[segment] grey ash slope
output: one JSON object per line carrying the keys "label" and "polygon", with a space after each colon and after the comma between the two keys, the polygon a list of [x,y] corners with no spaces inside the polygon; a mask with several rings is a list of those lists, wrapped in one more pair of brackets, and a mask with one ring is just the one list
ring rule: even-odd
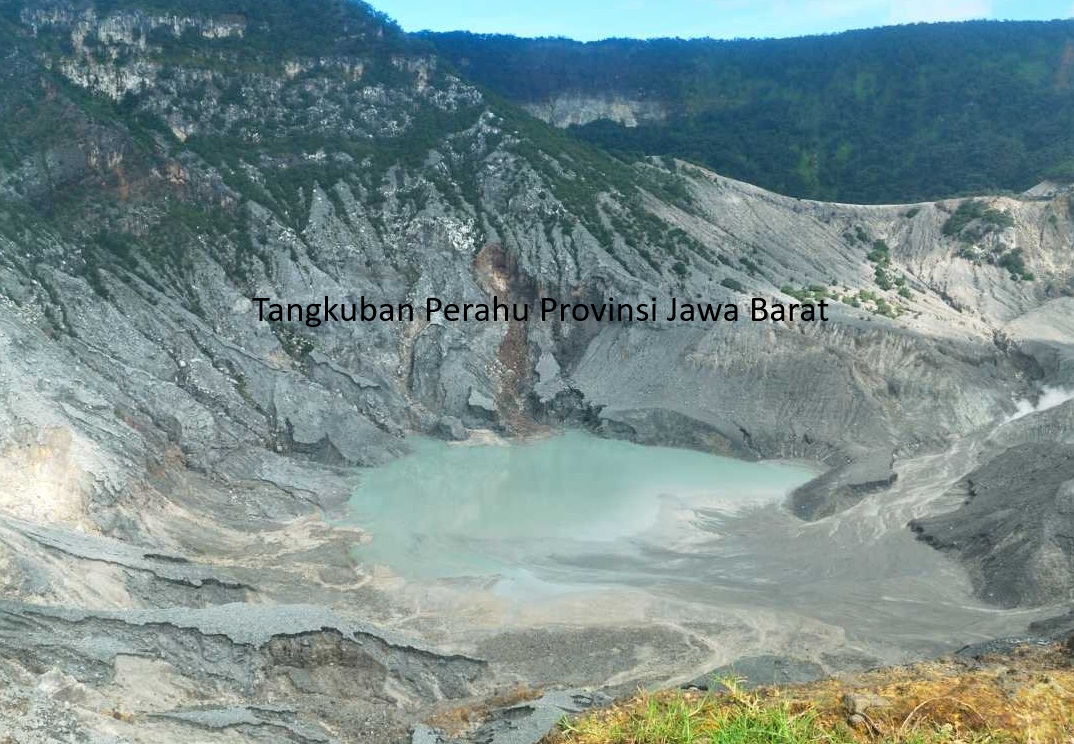
{"label": "grey ash slope", "polygon": [[980,593],[985,597],[1009,606],[1046,602],[1055,598],[1068,599],[1074,529],[1074,448],[1057,442],[1053,447],[1027,443],[1010,449],[967,476],[963,485],[967,495],[965,504],[957,511],[912,523],[912,527],[925,541],[941,550],[955,551],[971,565]]}
{"label": "grey ash slope", "polygon": [[[7,599],[1,671],[28,713],[9,722],[31,741],[57,724],[133,741],[231,735],[390,742],[437,699],[485,695],[511,677],[511,670],[378,639],[357,642],[351,623],[404,623],[416,610],[397,606],[376,577],[355,566],[346,547],[362,535],[327,527],[320,517],[340,507],[355,484],[354,466],[380,463],[405,451],[404,435],[489,427],[510,435],[568,423],[645,442],[691,446],[751,458],[804,457],[836,466],[894,455],[896,467],[973,437],[973,457],[993,457],[1035,435],[1028,429],[989,438],[988,431],[1043,385],[1073,385],[1065,313],[1074,256],[1070,199],[987,199],[1011,224],[971,223],[961,238],[942,231],[960,202],[860,208],[787,199],[676,161],[625,166],[482,94],[362,6],[332,2],[264,3],[242,15],[205,0],[178,15],[147,2],[34,2],[9,5],[0,26],[6,57],[0,76],[0,555]],[[566,301],[660,298],[741,301],[754,294],[791,300],[781,289],[842,297],[829,324],[364,323],[305,326],[258,323],[249,298],[414,300],[557,297]],[[242,639],[188,619],[216,608],[237,628],[271,616],[265,637]],[[625,655],[622,668],[586,672],[591,684],[654,678]],[[335,607],[332,622],[286,624],[294,604]],[[1035,280],[1020,280],[997,260],[1017,249]],[[1048,599],[1068,598],[1074,579],[1068,570]],[[630,647],[645,647],[644,632],[622,632]],[[151,679],[161,684],[154,695],[130,696]],[[216,696],[228,709],[193,715]],[[305,16],[317,23],[317,34],[296,35]],[[339,669],[364,669],[360,687]]]}

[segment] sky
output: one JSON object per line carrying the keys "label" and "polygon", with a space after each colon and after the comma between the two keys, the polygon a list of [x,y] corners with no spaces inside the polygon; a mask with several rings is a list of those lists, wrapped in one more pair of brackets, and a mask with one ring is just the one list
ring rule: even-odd
{"label": "sky", "polygon": [[698,37],[729,38],[798,36],[905,23],[978,19],[1037,20],[1074,17],[1074,0],[600,0],[370,0],[371,5],[395,19],[406,31],[433,30],[467,30],[479,33],[502,33],[523,36],[563,36],[585,41],[611,37],[651,38],[660,37]]}

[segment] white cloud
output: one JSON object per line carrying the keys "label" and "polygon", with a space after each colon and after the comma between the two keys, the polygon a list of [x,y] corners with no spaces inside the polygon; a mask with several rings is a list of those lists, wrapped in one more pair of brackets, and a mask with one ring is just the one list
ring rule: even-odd
{"label": "white cloud", "polygon": [[810,0],[801,4],[803,14],[810,16],[835,19],[855,16],[864,13],[883,11],[889,3],[884,0]]}
{"label": "white cloud", "polygon": [[804,21],[833,20],[852,18],[865,14],[876,15],[884,12],[889,4],[888,0],[766,0],[766,2],[743,3],[721,2],[716,5],[723,10],[746,11],[742,14],[761,22],[785,23],[792,19]]}
{"label": "white cloud", "polygon": [[889,22],[895,24],[919,22],[958,21],[993,17],[992,3],[988,0],[893,0],[889,16]]}

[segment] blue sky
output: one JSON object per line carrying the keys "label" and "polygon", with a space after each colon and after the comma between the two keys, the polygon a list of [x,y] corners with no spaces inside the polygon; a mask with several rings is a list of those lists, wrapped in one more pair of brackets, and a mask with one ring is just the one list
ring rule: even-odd
{"label": "blue sky", "polygon": [[614,36],[642,38],[663,37],[786,37],[905,23],[989,18],[1026,20],[1074,17],[1074,0],[600,0],[371,0],[372,5],[395,19],[406,31],[463,29],[483,33],[507,33],[523,36],[565,36],[586,41]]}

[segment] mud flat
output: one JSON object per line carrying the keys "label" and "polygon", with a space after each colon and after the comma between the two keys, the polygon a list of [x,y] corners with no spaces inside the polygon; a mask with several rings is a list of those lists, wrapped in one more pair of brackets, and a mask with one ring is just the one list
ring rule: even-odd
{"label": "mud flat", "polygon": [[788,655],[831,670],[900,662],[1023,629],[1034,613],[1000,611],[974,598],[968,577],[954,562],[915,539],[905,522],[930,506],[936,478],[949,470],[943,462],[905,463],[903,481],[882,499],[868,499],[837,517],[814,523],[801,522],[785,506],[789,492],[818,474],[805,463],[745,462],[675,448],[648,447],[571,432],[526,442],[454,445],[428,440],[416,441],[412,455],[364,472],[345,521],[369,530],[373,540],[353,547],[355,557],[399,603],[416,609],[397,626],[451,648],[488,658],[500,670],[534,684],[635,684],[640,681],[686,679],[734,660],[761,654]]}

